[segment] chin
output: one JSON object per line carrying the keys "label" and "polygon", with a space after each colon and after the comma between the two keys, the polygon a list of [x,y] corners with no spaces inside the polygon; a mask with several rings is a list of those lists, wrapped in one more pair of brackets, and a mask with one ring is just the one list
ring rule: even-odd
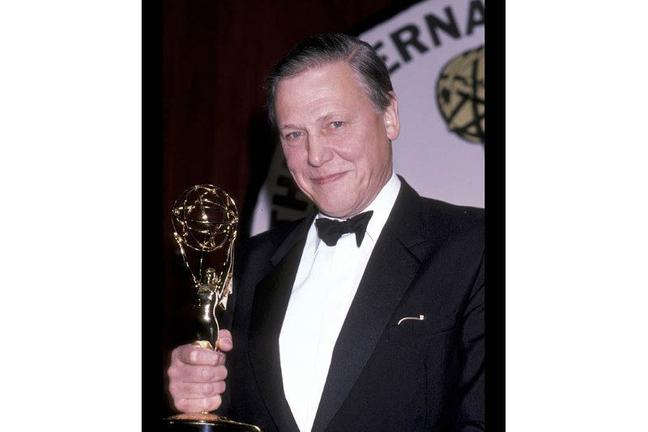
{"label": "chin", "polygon": [[318,206],[318,209],[323,213],[332,217],[340,218],[344,218],[348,217],[348,216],[351,211],[348,207],[341,207],[338,202],[338,205],[334,206]]}
{"label": "chin", "polygon": [[319,194],[314,194],[309,197],[315,204],[320,211],[328,213],[332,211],[338,210],[338,211],[345,207],[345,198],[348,199],[344,194],[340,194],[323,193]]}

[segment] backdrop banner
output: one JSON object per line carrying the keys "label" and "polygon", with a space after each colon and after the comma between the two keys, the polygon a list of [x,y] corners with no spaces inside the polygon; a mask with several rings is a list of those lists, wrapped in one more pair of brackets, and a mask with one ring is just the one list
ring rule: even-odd
{"label": "backdrop banner", "polygon": [[[393,143],[395,172],[403,176],[421,195],[463,205],[484,207],[484,2],[480,0],[426,0],[411,7],[357,36],[373,46],[387,64],[398,99],[401,127],[400,137]],[[264,231],[282,222],[303,217],[313,206],[294,184],[288,171],[280,148],[276,149],[266,181],[259,194],[251,226],[251,236]]]}

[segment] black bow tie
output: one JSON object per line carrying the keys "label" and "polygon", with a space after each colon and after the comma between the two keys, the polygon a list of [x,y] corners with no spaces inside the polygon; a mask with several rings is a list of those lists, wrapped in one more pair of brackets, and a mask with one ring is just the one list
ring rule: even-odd
{"label": "black bow tie", "polygon": [[365,234],[368,223],[374,211],[368,211],[357,215],[344,221],[322,218],[317,219],[315,223],[319,237],[329,246],[335,246],[341,235],[347,233],[355,233],[357,246],[360,247]]}

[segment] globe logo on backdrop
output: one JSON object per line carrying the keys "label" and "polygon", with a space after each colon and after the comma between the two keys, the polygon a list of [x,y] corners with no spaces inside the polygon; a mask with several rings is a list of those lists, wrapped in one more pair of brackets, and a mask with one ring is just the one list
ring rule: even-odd
{"label": "globe logo on backdrop", "polygon": [[465,52],[453,58],[443,67],[437,80],[436,91],[437,102],[442,116],[450,131],[454,132],[463,139],[472,143],[484,143],[484,119],[485,105],[484,96],[485,92],[484,83],[484,47],[483,45]]}

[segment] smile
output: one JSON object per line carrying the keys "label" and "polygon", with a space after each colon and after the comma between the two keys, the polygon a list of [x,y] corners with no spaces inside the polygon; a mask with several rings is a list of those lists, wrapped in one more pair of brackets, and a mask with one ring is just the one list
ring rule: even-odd
{"label": "smile", "polygon": [[339,179],[346,174],[346,172],[343,172],[339,173],[326,176],[314,178],[311,179],[313,183],[317,184],[318,185],[323,185],[334,182],[335,181]]}

